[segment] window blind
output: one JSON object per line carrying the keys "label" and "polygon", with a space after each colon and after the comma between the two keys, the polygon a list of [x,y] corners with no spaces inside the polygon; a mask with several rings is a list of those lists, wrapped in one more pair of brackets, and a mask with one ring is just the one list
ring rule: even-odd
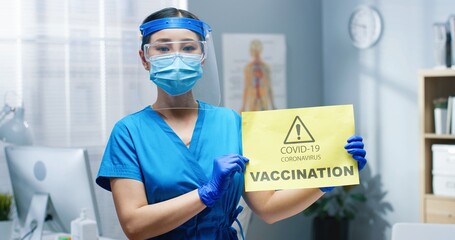
{"label": "window blind", "polygon": [[100,146],[104,145],[115,122],[125,115],[141,108],[135,99],[140,86],[136,81],[146,81],[138,73],[139,60],[137,52],[140,46],[138,26],[147,15],[164,7],[171,6],[186,8],[186,1],[112,0],[18,0],[3,2],[0,11],[0,64],[1,77],[0,86],[2,96],[7,92],[15,92],[24,105],[26,118],[34,134],[34,143],[38,145],[59,146]]}

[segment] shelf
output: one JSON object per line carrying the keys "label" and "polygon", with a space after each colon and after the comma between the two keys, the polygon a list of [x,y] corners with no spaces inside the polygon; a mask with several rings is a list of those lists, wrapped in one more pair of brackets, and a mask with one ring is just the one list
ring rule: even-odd
{"label": "shelf", "polygon": [[445,196],[436,195],[432,194],[425,194],[425,198],[428,199],[435,199],[442,200],[451,201],[455,201],[455,197]]}
{"label": "shelf", "polygon": [[455,135],[445,134],[444,135],[431,133],[425,133],[424,136],[425,139],[442,139],[451,140],[455,140]]}
{"label": "shelf", "polygon": [[455,76],[455,69],[449,68],[445,68],[447,69],[424,69],[419,71],[419,73],[421,76],[430,77],[451,77]]}
{"label": "shelf", "polygon": [[455,197],[442,196],[433,194],[433,184],[432,165],[433,159],[432,144],[455,144],[455,135],[447,134],[435,134],[434,121],[434,113],[433,100],[437,98],[445,98],[455,93],[455,69],[424,69],[419,71],[419,79],[420,83],[419,96],[419,104],[421,127],[420,133],[421,149],[420,163],[421,165],[421,193],[420,197],[421,207],[421,218],[422,222],[431,223],[455,223]]}

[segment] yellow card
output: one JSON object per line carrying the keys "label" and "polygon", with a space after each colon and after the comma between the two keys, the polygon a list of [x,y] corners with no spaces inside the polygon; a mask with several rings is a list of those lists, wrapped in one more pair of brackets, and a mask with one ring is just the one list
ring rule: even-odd
{"label": "yellow card", "polygon": [[242,129],[243,155],[250,159],[245,172],[245,191],[251,191],[308,188],[359,184],[359,180],[357,163],[344,148],[347,139],[355,133],[353,105],[330,106],[292,109],[249,112],[242,112]]}

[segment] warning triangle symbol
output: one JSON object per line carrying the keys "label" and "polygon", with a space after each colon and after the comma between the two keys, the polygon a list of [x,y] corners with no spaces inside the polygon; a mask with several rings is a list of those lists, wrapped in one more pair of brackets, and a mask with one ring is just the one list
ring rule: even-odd
{"label": "warning triangle symbol", "polygon": [[315,142],[315,140],[302,121],[298,116],[296,116],[290,128],[284,141],[284,144],[289,144],[304,143]]}

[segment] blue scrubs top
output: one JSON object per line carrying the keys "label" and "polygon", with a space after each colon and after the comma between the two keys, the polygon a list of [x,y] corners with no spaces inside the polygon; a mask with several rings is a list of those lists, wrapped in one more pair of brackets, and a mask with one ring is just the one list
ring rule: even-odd
{"label": "blue scrubs top", "polygon": [[[235,111],[225,108],[213,106],[199,101],[199,112],[189,149],[158,113],[148,106],[140,111],[125,117],[116,123],[113,129],[104,153],[96,181],[99,186],[110,191],[109,178],[126,178],[138,180],[144,183],[148,203],[153,204],[174,198],[198,188],[211,178],[214,158],[231,153],[241,154],[241,122],[240,117]],[[151,239],[237,239],[236,232],[231,226],[239,212],[237,205],[243,191],[243,174],[236,173],[233,181],[230,185],[229,190],[213,207],[205,209],[187,222],[168,233]]]}

